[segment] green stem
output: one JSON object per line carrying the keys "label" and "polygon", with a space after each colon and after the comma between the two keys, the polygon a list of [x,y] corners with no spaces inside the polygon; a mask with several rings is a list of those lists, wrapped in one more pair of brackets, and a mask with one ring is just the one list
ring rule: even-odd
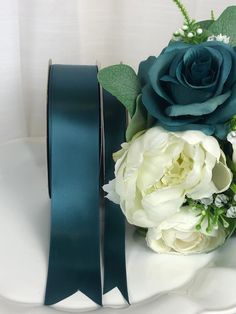
{"label": "green stem", "polygon": [[215,21],[215,17],[214,12],[215,11],[211,10],[211,20]]}
{"label": "green stem", "polygon": [[204,219],[205,219],[205,215],[202,215],[198,223],[195,228],[197,229],[195,230],[199,230],[197,231],[201,230],[201,225]]}
{"label": "green stem", "polygon": [[233,182],[230,186],[231,191],[235,194],[236,194],[236,184],[234,183]]}
{"label": "green stem", "polygon": [[183,16],[187,25],[190,25],[191,24],[191,20],[187,10],[183,4],[182,4],[180,0],[174,0],[172,1],[176,4]]}
{"label": "green stem", "polygon": [[229,226],[229,224],[221,215],[220,218],[222,221],[224,228],[228,228]]}

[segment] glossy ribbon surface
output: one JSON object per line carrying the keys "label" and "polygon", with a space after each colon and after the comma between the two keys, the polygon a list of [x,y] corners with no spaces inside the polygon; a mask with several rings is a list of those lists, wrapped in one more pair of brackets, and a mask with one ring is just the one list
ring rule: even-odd
{"label": "glossy ribbon surface", "polygon": [[100,126],[99,91],[96,66],[84,66],[52,65],[50,71],[48,97],[48,122],[49,168],[52,212],[51,219],[51,240],[47,286],[45,300],[47,306],[58,302],[73,294],[79,290],[98,304],[102,304],[100,265],[99,183],[99,156],[100,152],[99,133]]}
{"label": "glossy ribbon surface", "polygon": [[[105,211],[104,215],[105,219],[104,240],[104,294],[116,287],[119,289],[125,299],[129,304],[129,300],[127,288],[126,268],[125,249],[125,220],[119,205],[113,203],[106,198],[104,204]],[[112,95],[105,91],[104,90],[103,97],[104,127],[105,148],[104,146],[105,156],[105,170],[104,183],[107,183],[114,178],[114,162],[112,156],[113,153],[120,149],[120,144],[124,142],[126,125],[126,112],[124,108]]]}
{"label": "glossy ribbon surface", "polygon": [[[52,65],[49,72],[48,95],[48,169],[49,191],[52,202],[51,238],[47,284],[45,300],[46,305],[54,304],[66,298],[79,290],[95,302],[102,305],[100,252],[100,247],[103,247],[104,255],[104,293],[117,287],[129,303],[127,288],[125,256],[125,220],[119,207],[107,200],[104,201],[104,193],[101,193],[101,185],[113,178],[114,165],[111,154],[118,149],[124,138],[126,115],[125,110],[119,102],[112,96],[105,92],[102,103],[100,97],[96,66],[84,66]],[[99,207],[104,203],[104,236],[100,234],[101,229]],[[101,164],[104,164],[105,177],[101,169]],[[105,144],[103,140],[104,126],[105,128]],[[103,238],[103,245],[99,244]],[[104,150],[100,149],[102,143]]]}

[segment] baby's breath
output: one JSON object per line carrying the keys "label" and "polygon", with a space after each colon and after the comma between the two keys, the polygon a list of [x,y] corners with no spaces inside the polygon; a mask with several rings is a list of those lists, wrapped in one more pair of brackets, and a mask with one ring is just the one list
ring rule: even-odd
{"label": "baby's breath", "polygon": [[223,226],[227,231],[228,234],[232,234],[231,233],[236,224],[236,198],[234,193],[227,191],[230,195],[222,194],[216,194],[210,197],[199,200],[187,199],[186,204],[192,208],[192,210],[199,212],[199,220],[195,228],[199,231],[205,226],[205,231],[210,234],[215,228],[216,230],[219,228],[219,224]]}
{"label": "baby's breath", "polygon": [[182,5],[181,1],[177,0],[173,0],[174,3],[176,4],[183,16],[186,24],[188,27],[191,23],[191,19],[187,10],[183,4]]}
{"label": "baby's breath", "polygon": [[209,34],[206,33],[199,24],[195,20],[191,18],[186,8],[180,0],[174,0],[172,1],[176,4],[180,11],[184,19],[184,22],[181,28],[175,32],[173,34],[172,40],[175,41],[182,41],[191,44],[198,44],[207,40]]}

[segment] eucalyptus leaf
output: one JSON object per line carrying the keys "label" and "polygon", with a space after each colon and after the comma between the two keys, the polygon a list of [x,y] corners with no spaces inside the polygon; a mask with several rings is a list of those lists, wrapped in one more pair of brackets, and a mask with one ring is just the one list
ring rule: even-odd
{"label": "eucalyptus leaf", "polygon": [[226,8],[217,20],[209,27],[209,31],[210,31],[215,35],[220,35],[218,34],[226,35],[230,37],[230,43],[232,46],[236,46],[236,6],[231,6],[227,8]]}
{"label": "eucalyptus leaf", "polygon": [[147,128],[147,112],[143,104],[142,103],[141,94],[137,97],[136,102],[136,109],[134,114],[130,122],[126,131],[126,140],[129,141],[130,141],[135,134]]}
{"label": "eucalyptus leaf", "polygon": [[208,30],[211,25],[216,21],[213,20],[203,20],[205,21],[201,21],[197,23],[199,26],[201,28],[205,30]]}
{"label": "eucalyptus leaf", "polygon": [[103,88],[109,92],[119,100],[127,109],[132,118],[136,108],[136,100],[141,91],[140,81],[139,81],[138,77],[135,72],[130,66],[123,64],[118,64],[101,69],[98,73],[98,80]]}

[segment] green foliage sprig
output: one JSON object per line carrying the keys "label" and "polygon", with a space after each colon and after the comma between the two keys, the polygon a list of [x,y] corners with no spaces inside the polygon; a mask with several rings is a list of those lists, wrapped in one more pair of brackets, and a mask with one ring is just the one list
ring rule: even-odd
{"label": "green foliage sprig", "polygon": [[214,21],[215,21],[215,17],[214,12],[215,11],[211,10],[211,20]]}
{"label": "green foliage sprig", "polygon": [[182,1],[177,0],[173,0],[173,1],[177,6],[182,14],[184,18],[186,25],[190,26],[192,21],[188,12],[184,5],[180,2]]}
{"label": "green foliage sprig", "polygon": [[190,18],[190,16],[186,8],[181,2],[180,0],[174,0],[172,1],[176,4],[184,18],[184,23],[182,27],[177,31],[173,34],[173,39],[179,41],[177,40],[181,40],[187,43],[194,44],[198,44],[207,40],[208,35],[194,19]]}
{"label": "green foliage sprig", "polygon": [[230,130],[232,131],[236,131],[236,115],[235,115],[231,118],[230,123]]}
{"label": "green foliage sprig", "polygon": [[[227,231],[227,237],[231,236],[234,231],[236,227],[236,217],[229,217],[227,214],[228,210],[233,207],[236,207],[235,192],[231,189],[227,191],[227,194],[215,195],[212,198],[212,202],[206,205],[200,200],[195,200],[188,198],[186,201],[186,205],[191,206],[192,210],[196,210],[200,212],[199,216],[199,220],[196,226],[196,230],[199,231],[203,228],[203,223],[207,222],[206,232],[211,233],[214,229],[218,229],[220,223]],[[219,196],[225,197],[225,201],[220,205],[216,201]]]}
{"label": "green foliage sprig", "polygon": [[235,30],[236,26],[236,6],[231,6],[226,8],[217,20],[213,10],[211,10],[211,18],[208,20],[197,22],[191,18],[186,8],[180,0],[172,0],[176,5],[181,13],[184,19],[184,23],[182,27],[177,31],[173,35],[173,40],[180,40],[187,43],[194,44],[199,44],[202,42],[207,41],[209,36],[221,36],[229,38],[229,42],[232,46],[236,46],[236,34]]}

